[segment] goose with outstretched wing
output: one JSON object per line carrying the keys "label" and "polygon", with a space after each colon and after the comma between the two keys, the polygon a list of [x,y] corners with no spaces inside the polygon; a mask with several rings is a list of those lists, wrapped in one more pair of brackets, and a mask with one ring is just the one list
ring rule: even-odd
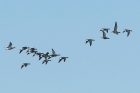
{"label": "goose with outstretched wing", "polygon": [[108,30],[110,30],[110,28],[103,28],[99,31],[106,31],[108,34]]}
{"label": "goose with outstretched wing", "polygon": [[12,47],[12,43],[10,42],[8,46],[7,48],[6,46],[6,50],[11,50],[15,48],[16,47]]}
{"label": "goose with outstretched wing", "polygon": [[126,29],[124,29],[123,33],[126,32],[127,32],[127,37],[131,34],[129,33],[133,31],[132,30]]}
{"label": "goose with outstretched wing", "polygon": [[86,43],[90,42],[89,43],[91,47],[92,44],[92,41],[96,41],[93,39],[86,39]]}
{"label": "goose with outstretched wing", "polygon": [[118,35],[118,33],[121,33],[117,31],[118,25],[117,27],[117,22],[115,22],[114,30],[111,32]]}
{"label": "goose with outstretched wing", "polygon": [[29,63],[23,63],[21,66],[21,70],[23,67],[26,67],[31,64]]}
{"label": "goose with outstretched wing", "polygon": [[103,37],[101,38],[106,39],[111,39],[107,37],[106,38],[106,33],[103,31],[102,30],[103,34]]}
{"label": "goose with outstretched wing", "polygon": [[50,55],[48,55],[48,59],[50,59],[52,57],[60,56],[60,54],[55,54],[57,53],[53,50],[55,49],[52,49],[52,54]]}
{"label": "goose with outstretched wing", "polygon": [[59,60],[58,64],[59,62],[60,64],[61,60],[64,60],[65,63],[66,59],[67,58],[69,57],[60,57]]}

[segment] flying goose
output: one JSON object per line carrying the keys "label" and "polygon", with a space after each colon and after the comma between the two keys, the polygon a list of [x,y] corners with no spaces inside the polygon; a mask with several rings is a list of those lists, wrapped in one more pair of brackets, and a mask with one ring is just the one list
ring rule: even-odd
{"label": "flying goose", "polygon": [[114,30],[111,32],[118,35],[118,33],[121,33],[117,31],[118,25],[117,27],[117,22],[115,22]]}
{"label": "flying goose", "polygon": [[44,53],[40,53],[38,54],[39,56],[39,60],[41,60],[42,56],[43,58]]}
{"label": "flying goose", "polygon": [[37,55],[38,57],[39,55],[39,60],[43,57],[41,56],[45,53],[42,53],[35,51],[33,56]]}
{"label": "flying goose", "polygon": [[19,55],[23,50],[29,49],[29,47],[25,47],[27,46],[23,47],[20,49]]}
{"label": "flying goose", "polygon": [[126,32],[127,32],[127,38],[129,35],[131,30],[132,33],[132,30],[126,29],[124,29],[123,33]]}
{"label": "flying goose", "polygon": [[103,28],[99,31],[106,31],[108,34],[108,30],[110,30],[110,28]]}
{"label": "flying goose", "polygon": [[86,39],[86,43],[90,42],[89,43],[91,47],[92,44],[92,41],[96,41],[93,39]]}
{"label": "flying goose", "polygon": [[28,49],[27,53],[26,51],[27,55],[35,52],[37,49],[33,48],[29,48],[31,49]]}
{"label": "flying goose", "polygon": [[63,59],[65,63],[66,59],[67,58],[69,57],[60,57],[59,59],[59,63],[58,61],[59,64],[62,59]]}
{"label": "flying goose", "polygon": [[42,64],[45,62],[47,65],[48,61],[52,61],[47,59],[46,59],[42,61]]}
{"label": "flying goose", "polygon": [[48,51],[45,55],[44,52],[41,57],[42,58],[43,56],[46,60],[48,56],[49,57],[48,53],[49,55],[49,53]]}
{"label": "flying goose", "polygon": [[34,53],[32,57],[33,57],[38,54],[38,51],[34,51]]}
{"label": "flying goose", "polygon": [[49,59],[52,57],[60,56],[60,54],[56,54],[56,53],[52,48],[52,54],[47,56],[49,56],[48,60]]}
{"label": "flying goose", "polygon": [[34,50],[38,50],[35,48],[30,48],[25,52],[28,53],[30,51]]}
{"label": "flying goose", "polygon": [[16,47],[12,47],[12,43],[10,42],[8,46],[7,48],[6,46],[6,50],[11,50],[15,48]]}
{"label": "flying goose", "polygon": [[30,65],[30,63],[24,63],[21,65],[21,70],[24,66],[27,67],[25,66]]}
{"label": "flying goose", "polygon": [[107,37],[106,38],[106,33],[103,31],[102,30],[103,34],[103,37],[101,38],[106,39],[111,39]]}

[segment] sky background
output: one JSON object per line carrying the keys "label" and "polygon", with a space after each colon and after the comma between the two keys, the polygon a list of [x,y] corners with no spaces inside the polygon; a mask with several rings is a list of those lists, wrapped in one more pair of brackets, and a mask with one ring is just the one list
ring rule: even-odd
{"label": "sky background", "polygon": [[[0,61],[0,93],[140,93],[140,59],[139,55],[140,51],[139,37],[140,33],[139,29],[140,21],[140,0],[115,0],[117,1],[109,0],[42,0],[0,0],[0,40],[1,44],[0,53],[1,56]],[[33,54],[27,55],[25,50],[19,55],[19,49],[24,46],[35,47],[40,52],[46,53],[47,52],[51,53],[52,47],[59,55],[70,57],[64,62],[62,61],[58,64],[59,57],[50,58],[53,60],[46,65],[42,63],[43,59],[39,61],[37,56],[32,57]],[[129,37],[127,37],[127,33],[121,33],[118,35],[111,33],[114,28],[115,22],[119,23],[118,24],[118,31],[123,32],[124,29],[131,29],[132,31]],[[110,28],[109,33],[105,34],[111,39],[106,40],[102,39],[102,33],[100,29],[105,27]],[[3,48],[8,46],[9,42],[12,42],[15,49],[11,50],[6,50]],[[92,46],[89,46],[89,44],[85,44],[85,40],[89,38],[94,39]],[[26,62],[32,64],[20,70],[21,65]]]}

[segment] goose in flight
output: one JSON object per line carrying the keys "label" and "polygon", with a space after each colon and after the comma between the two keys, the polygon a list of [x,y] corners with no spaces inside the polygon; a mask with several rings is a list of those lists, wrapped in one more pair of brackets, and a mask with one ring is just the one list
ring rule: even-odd
{"label": "goose in flight", "polygon": [[62,59],[63,59],[65,63],[66,59],[67,58],[69,57],[60,57],[59,59],[59,63],[58,61],[59,64]]}
{"label": "goose in flight", "polygon": [[37,55],[38,57],[39,55],[39,60],[43,57],[41,56],[45,53],[42,53],[35,51],[33,56]]}
{"label": "goose in flight", "polygon": [[20,49],[19,55],[23,50],[29,49],[29,47],[25,47],[27,46],[23,47]]}
{"label": "goose in flight", "polygon": [[106,31],[108,34],[108,30],[110,30],[110,28],[103,28],[99,31]]}
{"label": "goose in flight", "polygon": [[35,57],[33,56],[38,55],[39,52],[38,51],[34,51],[34,53],[32,57]]}
{"label": "goose in flight", "polygon": [[12,43],[10,42],[8,46],[7,48],[6,46],[6,50],[11,50],[15,48],[16,47],[12,47]]}
{"label": "goose in flight", "polygon": [[103,37],[101,38],[106,39],[111,39],[107,37],[106,38],[106,33],[103,31],[102,30],[103,34]]}
{"label": "goose in flight", "polygon": [[48,58],[46,57],[50,57],[48,56],[49,52],[45,53],[47,54],[41,53],[39,55],[39,61],[43,56],[46,60]]}
{"label": "goose in flight", "polygon": [[129,35],[131,30],[132,33],[132,30],[126,29],[124,29],[123,33],[126,32],[127,32],[127,38]]}
{"label": "goose in flight", "polygon": [[49,56],[48,59],[50,59],[52,57],[60,56],[60,54],[56,54],[56,53],[52,48],[52,54],[51,55],[47,55]]}
{"label": "goose in flight", "polygon": [[28,49],[26,53],[27,53],[27,55],[35,52],[37,49],[33,48],[29,48],[31,49]]}
{"label": "goose in flight", "polygon": [[28,67],[26,66],[31,64],[29,63],[24,63],[21,65],[21,69],[25,66],[26,67]]}
{"label": "goose in flight", "polygon": [[89,43],[91,47],[92,44],[92,41],[96,41],[93,39],[86,39],[86,43],[90,42]]}
{"label": "goose in flight", "polygon": [[118,35],[118,33],[121,33],[117,31],[118,25],[117,27],[117,22],[115,22],[114,30],[111,32]]}
{"label": "goose in flight", "polygon": [[50,56],[48,54],[50,53],[48,52],[45,54],[43,53],[40,59],[43,57],[46,59],[48,59],[46,58]]}
{"label": "goose in flight", "polygon": [[46,63],[47,65],[48,61],[52,61],[47,59],[46,59],[42,61],[42,64]]}
{"label": "goose in flight", "polygon": [[34,50],[38,50],[35,48],[30,48],[25,52],[28,53],[30,51]]}

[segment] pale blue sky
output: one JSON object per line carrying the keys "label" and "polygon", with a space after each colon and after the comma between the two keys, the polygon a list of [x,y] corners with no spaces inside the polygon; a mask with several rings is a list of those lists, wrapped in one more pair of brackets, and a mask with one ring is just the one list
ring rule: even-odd
{"label": "pale blue sky", "polygon": [[[140,0],[115,0],[117,1],[109,0],[68,0],[11,0],[0,0],[0,37],[1,47],[0,51],[1,55],[0,74],[0,93],[140,93],[140,61],[139,57],[140,51],[139,37],[140,33],[139,29],[140,21]],[[56,52],[62,56],[69,56],[65,63],[63,61],[58,64],[59,57],[52,58],[50,62],[46,65],[41,62],[42,60],[38,62],[38,57],[32,57],[32,54],[28,55],[24,51],[19,55],[19,49],[23,46],[36,47],[38,51],[46,53],[47,52],[51,52],[52,47]],[[118,24],[118,31],[122,32],[125,28],[133,30],[129,37],[127,37],[127,33],[120,33],[120,35],[116,35],[110,32],[114,29],[115,20]],[[109,33],[106,35],[111,39],[107,40],[102,40],[102,32],[99,30],[104,27],[110,28]],[[4,49],[9,43],[11,41],[16,48],[9,51]],[[87,38],[95,39],[91,47],[87,44],[84,43]],[[26,62],[31,63],[27,68],[20,69],[22,63]]]}

